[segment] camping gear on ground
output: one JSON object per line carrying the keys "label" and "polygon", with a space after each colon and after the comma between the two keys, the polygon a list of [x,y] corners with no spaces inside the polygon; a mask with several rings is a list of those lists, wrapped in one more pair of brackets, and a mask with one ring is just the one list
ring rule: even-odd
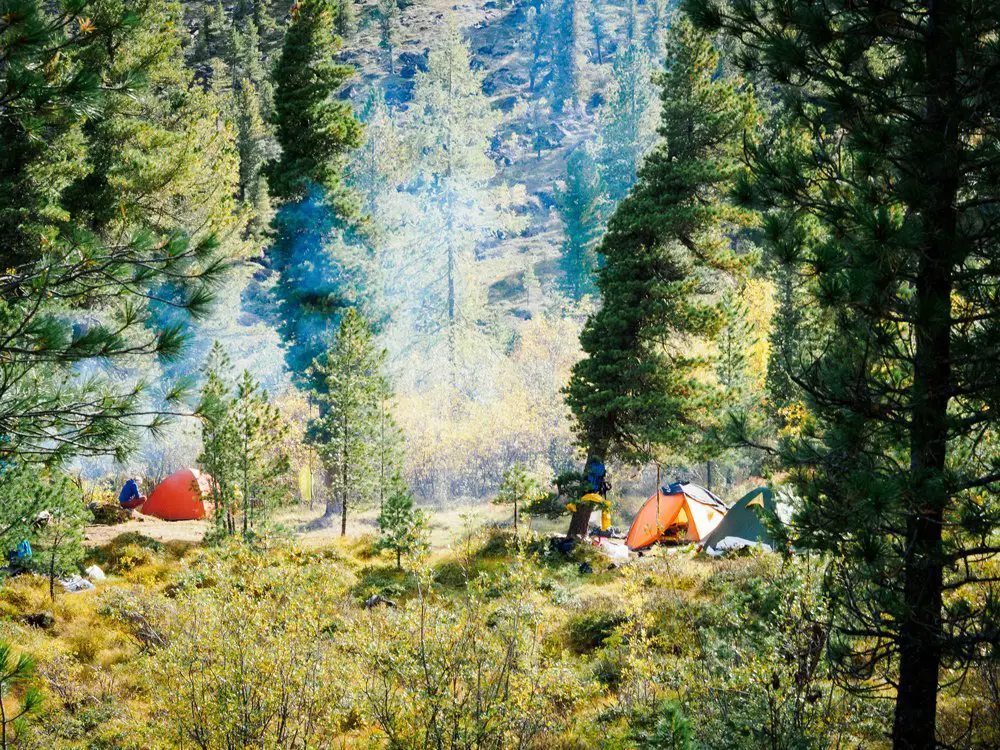
{"label": "camping gear on ground", "polygon": [[75,575],[68,578],[60,580],[60,583],[68,593],[77,593],[83,591],[96,589],[94,584],[78,575]]}
{"label": "camping gear on ground", "polygon": [[570,555],[577,544],[577,539],[570,537],[554,537],[549,539],[550,548],[559,553],[565,555]]}
{"label": "camping gear on ground", "polygon": [[179,520],[198,520],[206,517],[208,503],[206,499],[211,490],[211,478],[206,474],[194,468],[186,468],[178,471],[163,480],[153,491],[143,506],[142,512],[147,515],[170,521]]}
{"label": "camping gear on ground", "polygon": [[391,608],[396,608],[397,606],[396,602],[377,594],[375,594],[365,600],[364,605],[366,609],[372,609],[377,606],[382,605]]}
{"label": "camping gear on ground", "polygon": [[106,579],[106,575],[100,567],[95,564],[88,567],[84,571],[87,577],[94,581],[103,581]]}
{"label": "camping gear on ground", "polygon": [[15,549],[9,551],[8,556],[9,566],[13,569],[22,567],[32,558],[32,550],[29,541],[25,539],[16,545]]}
{"label": "camping gear on ground", "polygon": [[759,487],[746,495],[730,508],[727,514],[714,530],[702,538],[702,549],[711,556],[718,556],[727,551],[749,547],[758,547],[766,551],[772,551],[774,544],[773,537],[762,523],[761,518],[765,511],[774,513],[776,509],[772,493],[767,487]]}
{"label": "camping gear on ground", "polygon": [[623,544],[611,542],[605,539],[601,539],[598,545],[598,549],[606,555],[614,566],[617,566],[628,562],[630,552],[628,547]]}
{"label": "camping gear on ground", "polygon": [[675,483],[662,489],[647,500],[636,516],[627,534],[625,543],[632,550],[643,549],[659,541],[669,540],[691,542],[698,542],[718,526],[727,512],[727,507],[723,501],[705,488],[691,483]]}
{"label": "camping gear on ground", "polygon": [[601,529],[596,525],[592,524],[589,529],[589,536],[597,538],[609,538],[624,539],[624,534],[620,527],[614,526],[610,526],[606,529]]}

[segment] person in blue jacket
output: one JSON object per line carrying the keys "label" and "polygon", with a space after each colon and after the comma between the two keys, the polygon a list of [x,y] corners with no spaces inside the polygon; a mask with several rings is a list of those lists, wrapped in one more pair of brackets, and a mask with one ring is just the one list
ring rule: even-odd
{"label": "person in blue jacket", "polygon": [[118,500],[120,505],[127,508],[135,507],[140,499],[144,502],[145,498],[141,493],[136,479],[130,478],[124,484],[120,492]]}

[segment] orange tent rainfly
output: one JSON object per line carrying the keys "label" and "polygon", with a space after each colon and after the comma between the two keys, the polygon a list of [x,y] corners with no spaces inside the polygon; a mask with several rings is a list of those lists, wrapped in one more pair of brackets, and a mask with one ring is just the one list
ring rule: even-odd
{"label": "orange tent rainfly", "polygon": [[192,468],[185,468],[174,473],[162,481],[153,491],[143,506],[142,513],[165,520],[194,520],[206,517],[208,504],[205,498],[211,490],[211,478],[206,474]]}
{"label": "orange tent rainfly", "polygon": [[626,545],[631,549],[642,549],[662,540],[673,540],[695,542],[699,541],[712,531],[721,521],[727,510],[725,503],[709,491],[697,485],[676,483],[661,490],[649,498],[637,514],[626,537]]}

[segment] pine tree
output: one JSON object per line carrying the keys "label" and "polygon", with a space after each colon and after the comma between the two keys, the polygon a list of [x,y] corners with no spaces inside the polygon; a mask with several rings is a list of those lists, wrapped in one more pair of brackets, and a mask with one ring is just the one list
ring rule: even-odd
{"label": "pine tree", "polygon": [[428,524],[426,514],[414,507],[411,495],[403,489],[392,493],[383,505],[378,516],[379,538],[376,547],[380,549],[388,549],[395,553],[397,569],[402,569],[402,557],[419,554],[427,548]]}
{"label": "pine tree", "polygon": [[624,41],[627,49],[635,44],[640,25],[638,6],[637,0],[625,0],[625,16],[623,26]]}
{"label": "pine tree", "polygon": [[335,29],[340,38],[349,42],[353,41],[358,31],[359,25],[359,15],[356,0],[339,0],[337,7],[338,11],[335,20]]}
{"label": "pine tree", "polygon": [[276,14],[272,11],[270,0],[237,0],[233,14],[233,20],[236,25],[246,20],[252,21],[255,28],[264,39],[270,40],[277,29]]}
{"label": "pine tree", "polygon": [[[228,259],[244,250],[230,237],[241,229],[235,209],[235,169],[230,132],[219,125],[212,96],[188,86],[189,76],[182,71],[176,6],[155,1],[129,10],[109,8],[92,19],[77,17],[77,9],[26,1],[8,15],[1,30],[4,61],[0,78],[5,113],[0,121],[0,231],[4,244],[0,291],[0,460],[59,461],[81,454],[127,454],[135,445],[135,423],[161,426],[172,404],[142,404],[146,385],[108,377],[109,364],[152,364],[155,355],[175,357],[184,345],[178,325],[146,328],[152,300],[168,281],[172,291],[165,304],[193,314],[205,314]],[[175,401],[182,395],[181,388],[167,387],[167,397]]]}
{"label": "pine tree", "polygon": [[669,0],[648,0],[648,14],[643,25],[642,34],[644,48],[650,59],[657,61],[661,59],[664,52],[664,37],[669,25],[670,5]]}
{"label": "pine tree", "polygon": [[246,370],[235,383],[230,382],[230,362],[220,344],[216,341],[205,364],[206,379],[202,389],[198,412],[202,419],[202,435],[203,449],[198,462],[212,478],[213,517],[220,531],[230,536],[240,533],[244,539],[257,530],[270,512],[288,493],[280,480],[289,470],[289,458],[280,448],[288,429],[280,413],[269,401],[268,395]]}
{"label": "pine tree", "polygon": [[403,462],[403,434],[393,417],[394,397],[389,380],[383,377],[376,407],[376,427],[374,441],[374,460],[376,475],[376,490],[378,505],[380,511],[389,497],[408,492],[401,474]]}
{"label": "pine tree", "polygon": [[749,393],[750,385],[750,377],[748,352],[757,340],[757,335],[750,322],[747,303],[743,297],[742,289],[729,289],[724,293],[720,307],[720,312],[724,321],[717,341],[718,354],[716,364],[717,379],[727,395],[726,401],[734,407],[744,403]]}
{"label": "pine tree", "polygon": [[264,58],[264,50],[258,27],[251,16],[241,20],[234,20],[230,37],[230,63],[234,89],[238,89],[243,80],[249,80],[253,86],[259,99],[258,108],[267,123],[271,120],[274,106],[274,86]]}
{"label": "pine tree", "polygon": [[198,67],[205,69],[210,67],[209,63],[214,58],[221,59],[225,57],[227,43],[229,36],[229,22],[223,6],[221,0],[204,6],[198,30],[197,41],[192,55],[191,62]]}
{"label": "pine tree", "polygon": [[529,475],[521,464],[517,463],[504,471],[498,494],[492,502],[498,505],[513,505],[513,524],[516,532],[518,528],[520,511],[545,494],[536,478]]}
{"label": "pine tree", "polygon": [[551,51],[552,45],[551,38],[552,16],[550,3],[545,0],[533,0],[527,11],[528,38],[531,44],[531,62],[529,66],[529,92],[533,95],[535,94],[539,75],[543,69],[546,57]]}
{"label": "pine tree", "polygon": [[530,135],[532,151],[535,153],[536,161],[540,161],[542,153],[546,150],[551,149],[554,145],[550,137],[550,132],[553,127],[547,112],[547,100],[540,98],[534,100],[529,106],[526,120]]}
{"label": "pine tree", "polygon": [[577,21],[576,17],[577,7],[577,0],[560,0],[556,10],[555,26],[556,30],[553,46],[551,68],[551,101],[556,112],[562,112],[567,102],[576,99],[578,91],[578,75],[576,55],[577,39]]}
{"label": "pine tree", "polygon": [[33,522],[40,512],[55,505],[59,500],[58,496],[63,490],[61,483],[50,481],[40,473],[36,466],[0,459],[0,549],[10,550],[23,540],[31,541],[38,529]]}
{"label": "pine tree", "polygon": [[407,188],[415,159],[403,128],[396,122],[397,118],[387,105],[382,88],[374,85],[370,90],[359,116],[365,127],[365,139],[363,145],[355,151],[347,171],[347,185],[360,196],[361,207],[367,222],[365,239],[372,265],[372,284],[376,272],[387,304],[410,293],[414,248],[421,243],[420,231],[412,219],[418,210],[415,196]]}
{"label": "pine tree", "polygon": [[273,218],[269,193],[263,170],[270,155],[270,140],[261,111],[261,104],[256,88],[250,79],[243,78],[234,92],[233,100],[239,161],[239,197],[254,213],[249,231],[259,234],[264,232]]}
{"label": "pine tree", "polygon": [[236,385],[229,414],[234,424],[238,461],[235,467],[242,501],[241,514],[242,534],[244,538],[254,531],[286,494],[286,490],[280,483],[280,478],[288,472],[289,460],[280,447],[288,429],[277,409],[269,403],[268,395],[247,371],[245,371]]}
{"label": "pine tree", "polygon": [[212,517],[217,529],[224,535],[234,536],[237,532],[240,498],[232,467],[237,463],[235,426],[229,415],[232,383],[231,361],[219,342],[214,342],[203,368],[205,380],[201,388],[198,412],[201,417],[201,430],[202,450],[198,458],[198,464],[213,480],[211,485]]}
{"label": "pine tree", "polygon": [[325,356],[313,365],[314,397],[319,405],[319,416],[310,422],[306,437],[316,450],[324,465],[329,493],[324,518],[329,519],[339,510],[341,515],[341,534],[346,535],[348,510],[370,502],[378,488],[378,460],[371,448],[378,440],[382,423],[380,412],[388,387],[382,372],[387,353],[377,347],[368,324],[354,308],[343,315],[336,340]]}
{"label": "pine tree", "polygon": [[275,116],[276,134],[282,149],[281,159],[274,164],[270,182],[277,194],[286,199],[304,199],[314,185],[321,187],[335,199],[342,193],[341,179],[343,166],[349,152],[361,143],[361,126],[353,116],[350,104],[337,98],[336,93],[353,72],[351,68],[334,62],[341,42],[334,31],[338,5],[332,0],[303,0],[296,4],[275,72]]}
{"label": "pine tree", "polygon": [[573,151],[567,160],[566,188],[557,195],[557,203],[564,227],[565,239],[560,260],[564,276],[564,287],[571,298],[578,301],[595,290],[593,274],[597,267],[596,244],[601,228],[603,202],[600,180],[595,161],[586,148],[580,147]]}
{"label": "pine tree", "polygon": [[314,360],[325,353],[335,337],[343,315],[353,307],[370,314],[379,309],[377,273],[368,247],[359,241],[351,240],[322,194],[318,189],[304,200],[283,205],[278,211],[275,221],[276,236],[269,255],[278,272],[276,281],[271,288],[265,313],[269,315],[286,346],[285,361],[296,382],[308,382],[306,371]]}
{"label": "pine tree", "polygon": [[805,338],[800,328],[801,320],[800,307],[802,303],[793,270],[779,265],[774,272],[778,295],[778,307],[770,340],[770,354],[767,372],[767,391],[768,399],[773,408],[776,425],[781,429],[786,426],[782,413],[794,403],[800,401],[801,393],[790,376],[796,368],[793,364],[797,358],[796,352],[800,349],[799,342]]}
{"label": "pine tree", "polygon": [[612,84],[605,104],[601,109],[599,119],[600,150],[598,156],[602,178],[609,198],[614,202],[621,201],[634,183],[643,157],[655,139],[655,92],[647,57],[637,45],[630,45],[616,58],[612,74]]}
{"label": "pine tree", "polygon": [[601,0],[590,0],[590,4],[587,13],[587,19],[590,30],[593,37],[597,56],[597,61],[599,65],[604,65],[604,54],[607,42],[607,26],[603,10],[601,4]]}
{"label": "pine tree", "polygon": [[373,86],[358,116],[364,125],[364,143],[354,153],[348,168],[348,179],[350,186],[362,196],[362,210],[370,215],[379,211],[399,185],[404,182],[411,164],[411,157],[406,148],[401,130],[385,100],[384,92],[381,87]]}
{"label": "pine tree", "polygon": [[724,32],[741,49],[737,64],[774,85],[785,115],[776,138],[749,153],[752,177],[739,194],[767,211],[765,231],[771,256],[803,281],[800,328],[810,336],[789,363],[791,374],[804,393],[815,428],[781,447],[804,502],[796,522],[799,545],[833,555],[827,591],[836,620],[835,653],[845,674],[870,684],[878,676],[897,687],[893,744],[898,750],[936,747],[937,696],[942,682],[998,647],[998,612],[993,586],[1000,514],[995,437],[1000,386],[1000,307],[997,303],[1000,231],[994,217],[1000,196],[1000,155],[997,151],[1000,52],[995,42],[1000,5],[969,0],[834,3],[752,1],[730,6],[707,0],[693,0],[689,7],[699,25]]}
{"label": "pine tree", "polygon": [[51,503],[46,509],[48,515],[36,534],[32,560],[37,569],[46,577],[51,601],[55,600],[56,582],[60,576],[78,572],[80,563],[84,556],[84,526],[91,519],[91,515],[82,501],[79,491],[64,477],[55,477],[53,484],[59,491],[51,494]]}
{"label": "pine tree", "polygon": [[[21,653],[15,661],[13,657],[13,650],[8,642],[0,640],[0,700],[6,709],[0,717],[0,747],[7,748],[24,729],[27,720],[40,712],[44,699],[42,692],[35,686],[30,684],[35,675],[35,661],[26,653]],[[15,702],[12,694],[17,694],[19,701]]]}
{"label": "pine tree", "polygon": [[379,46],[386,56],[386,69],[389,76],[395,75],[395,55],[401,41],[401,15],[398,0],[379,0],[376,10],[379,34]]}
{"label": "pine tree", "polygon": [[586,357],[574,366],[566,397],[576,419],[580,441],[597,457],[616,457],[639,464],[664,457],[664,453],[692,455],[698,451],[701,429],[720,397],[709,376],[711,361],[692,349],[695,342],[713,339],[724,322],[717,306],[707,296],[718,277],[737,270],[739,266],[728,235],[745,223],[748,216],[725,202],[738,171],[738,158],[743,133],[755,123],[753,102],[739,81],[715,78],[719,58],[707,39],[682,22],[671,30],[667,71],[660,78],[663,106],[659,132],[663,140],[645,160],[637,183],[612,216],[600,249],[606,260],[597,279],[603,302],[602,309],[589,318],[580,337]]}
{"label": "pine tree", "polygon": [[268,256],[276,279],[272,288],[273,306],[270,311],[287,346],[287,364],[297,379],[301,379],[309,365],[330,346],[345,308],[366,301],[365,290],[376,288],[367,276],[370,266],[368,252],[356,235],[357,202],[343,184],[343,173],[351,150],[361,144],[361,124],[354,118],[350,104],[335,96],[352,71],[334,60],[340,45],[334,26],[338,6],[331,0],[304,0],[296,5],[275,72],[275,132],[282,151],[281,159],[270,165],[268,184],[284,202],[277,210],[273,226],[276,240]]}
{"label": "pine tree", "polygon": [[411,131],[419,178],[423,182],[422,201],[425,220],[433,224],[435,231],[428,232],[430,268],[440,270],[445,289],[438,297],[437,289],[429,290],[440,300],[441,326],[444,331],[449,377],[454,385],[458,356],[459,317],[467,265],[477,242],[489,232],[496,232],[498,221],[496,210],[499,200],[489,186],[489,180],[495,175],[496,167],[488,153],[491,139],[499,122],[499,117],[482,91],[483,72],[472,69],[470,50],[456,26],[450,25],[439,47],[430,51],[427,71],[418,74],[411,107],[415,117]]}

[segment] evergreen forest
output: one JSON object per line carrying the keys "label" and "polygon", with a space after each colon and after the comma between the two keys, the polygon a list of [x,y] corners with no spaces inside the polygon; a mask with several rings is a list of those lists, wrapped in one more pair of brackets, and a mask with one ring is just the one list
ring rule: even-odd
{"label": "evergreen forest", "polygon": [[0,0],[0,750],[334,749],[439,750],[1000,750],[1000,2],[978,0]]}

